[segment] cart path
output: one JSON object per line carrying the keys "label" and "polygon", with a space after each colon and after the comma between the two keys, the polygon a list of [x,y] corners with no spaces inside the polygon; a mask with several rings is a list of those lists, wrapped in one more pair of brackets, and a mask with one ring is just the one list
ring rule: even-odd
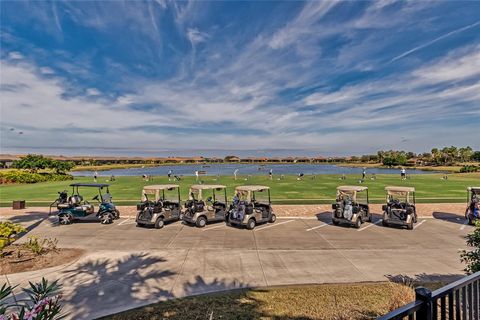
{"label": "cart path", "polygon": [[[72,264],[31,272],[8,275],[6,279],[12,284],[25,285],[44,276],[50,279],[61,279],[66,309],[70,319],[89,319],[167,299],[236,288],[315,283],[327,283],[373,281],[384,281],[390,276],[402,274],[418,277],[422,280],[460,277],[464,266],[459,262],[459,250],[466,248],[464,236],[472,231],[474,227],[463,224],[463,219],[430,219],[420,218],[415,230],[384,227],[377,223],[364,223],[360,229],[331,225],[328,219],[278,219],[277,223],[260,225],[253,231],[227,226],[223,223],[208,224],[204,229],[184,225],[178,222],[168,224],[161,230],[140,228],[122,218],[111,225],[102,225],[94,220],[60,227],[54,216],[35,222],[29,234],[41,237],[53,237],[58,239],[60,247],[77,247],[87,250],[87,254]],[[17,242],[25,242],[24,237]],[[25,225],[32,223],[24,220]]]}
{"label": "cart path", "polygon": [[[425,204],[421,203],[416,205],[417,209],[417,214],[421,217],[432,217],[432,216],[445,218],[454,217],[464,217],[466,206],[464,203],[441,203]],[[274,211],[278,217],[316,217],[317,215],[326,214],[331,212],[331,204],[326,205],[272,205]],[[13,210],[10,208],[2,207],[0,210],[0,217],[12,216],[29,215],[35,214],[42,215],[48,214],[48,207],[33,207],[21,210]],[[136,206],[118,206],[121,216],[127,218],[134,218],[136,215]],[[374,214],[381,214],[382,210],[382,204],[370,204],[371,210]]]}

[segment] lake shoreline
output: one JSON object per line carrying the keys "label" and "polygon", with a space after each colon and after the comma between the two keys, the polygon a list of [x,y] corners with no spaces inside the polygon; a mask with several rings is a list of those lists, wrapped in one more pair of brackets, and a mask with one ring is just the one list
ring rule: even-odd
{"label": "lake shoreline", "polygon": [[407,170],[415,170],[429,172],[429,171],[455,173],[459,173],[461,166],[437,166],[439,167],[431,166],[386,166],[380,163],[359,163],[327,162],[323,163],[321,162],[317,163],[299,162],[295,163],[289,162],[230,162],[226,163],[171,163],[149,164],[117,164],[93,166],[77,166],[69,172],[87,171],[90,172],[96,171],[100,172],[105,171],[125,169],[152,168],[191,166],[198,166],[207,168],[212,166],[251,165],[260,167],[265,166],[297,165],[309,166],[322,165],[326,166],[331,165],[346,168],[365,168],[368,170],[369,168],[399,170],[404,167]]}

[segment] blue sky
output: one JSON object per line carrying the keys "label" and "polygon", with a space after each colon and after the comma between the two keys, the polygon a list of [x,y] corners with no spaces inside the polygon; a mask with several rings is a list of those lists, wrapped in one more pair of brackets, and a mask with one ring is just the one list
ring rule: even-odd
{"label": "blue sky", "polygon": [[1,148],[3,153],[43,152],[60,154],[170,154],[227,153],[235,152],[252,153],[258,150],[287,154],[296,153],[334,155],[371,153],[381,149],[401,148],[419,152],[448,145],[468,145],[480,150],[478,127],[480,120],[480,2],[476,1],[387,1],[247,2],[94,1],[48,2],[1,1]]}

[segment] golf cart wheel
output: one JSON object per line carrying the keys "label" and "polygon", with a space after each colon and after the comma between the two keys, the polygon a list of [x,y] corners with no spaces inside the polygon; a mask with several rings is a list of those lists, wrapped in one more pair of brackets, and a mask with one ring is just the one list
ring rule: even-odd
{"label": "golf cart wheel", "polygon": [[207,221],[205,217],[202,216],[198,218],[196,222],[196,226],[200,228],[202,228],[206,226]]}
{"label": "golf cart wheel", "polygon": [[415,213],[413,216],[413,222],[416,223],[417,223],[417,219],[418,221],[417,216]]}
{"label": "golf cart wheel", "polygon": [[359,216],[355,222],[354,226],[357,230],[358,229],[361,227],[362,222],[360,217]]}
{"label": "golf cart wheel", "polygon": [[338,226],[339,225],[339,221],[337,219],[333,218],[332,217],[332,221],[333,225]]}
{"label": "golf cart wheel", "polygon": [[407,229],[409,230],[413,230],[414,225],[413,218],[411,220],[407,225]]}
{"label": "golf cart wheel", "polygon": [[390,226],[389,225],[386,221],[382,219],[382,226],[386,227]]}
{"label": "golf cart wheel", "polygon": [[269,221],[270,223],[274,223],[276,220],[276,215],[274,214],[272,214],[270,220]]}
{"label": "golf cart wheel", "polygon": [[58,217],[58,223],[61,225],[66,225],[71,224],[72,220],[70,214],[60,214]]}
{"label": "golf cart wheel", "polygon": [[115,209],[115,214],[114,219],[116,220],[120,218],[120,213],[118,209]]}
{"label": "golf cart wheel", "polygon": [[137,222],[136,225],[136,227],[144,227],[144,224],[140,223]]}
{"label": "golf cart wheel", "polygon": [[157,219],[154,226],[155,226],[156,229],[160,229],[164,227],[164,222],[163,217],[162,219],[161,217]]}
{"label": "golf cart wheel", "polygon": [[252,218],[248,220],[247,225],[248,226],[246,226],[248,230],[253,230],[255,228],[256,224],[255,220]]}
{"label": "golf cart wheel", "polygon": [[115,216],[111,213],[109,212],[102,214],[100,221],[101,219],[101,224],[109,224],[113,223],[114,217]]}

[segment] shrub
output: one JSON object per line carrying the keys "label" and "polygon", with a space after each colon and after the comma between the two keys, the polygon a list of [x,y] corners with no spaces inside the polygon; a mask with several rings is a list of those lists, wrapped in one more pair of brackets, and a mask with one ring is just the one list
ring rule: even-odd
{"label": "shrub", "polygon": [[0,184],[15,183],[33,183],[51,181],[58,181],[73,180],[73,176],[65,174],[45,173],[33,173],[25,171],[19,170],[12,170],[4,172],[0,172]]}
{"label": "shrub", "polygon": [[467,246],[474,248],[471,251],[463,250],[461,254],[461,261],[467,264],[467,266],[464,270],[467,274],[471,274],[480,271],[480,221],[476,221],[476,227],[473,233],[467,235]]}
{"label": "shrub", "polygon": [[464,165],[460,170],[461,173],[476,172],[480,170],[480,168],[474,165]]}
{"label": "shrub", "polygon": [[16,235],[23,232],[26,232],[26,229],[22,226],[20,224],[16,224],[9,221],[4,221],[6,222],[0,222],[0,252],[6,246],[10,244],[10,243],[14,241]]}
{"label": "shrub", "polygon": [[50,239],[52,238],[45,238],[40,240],[39,238],[35,236],[31,236],[30,238],[29,236],[27,243],[24,244],[24,247],[29,250],[33,253],[37,255],[40,255],[47,252],[57,249],[57,245],[58,241],[56,238]]}
{"label": "shrub", "polygon": [[57,281],[50,283],[43,277],[41,283],[35,283],[29,282],[30,286],[31,287],[22,289],[24,293],[26,293],[28,297],[27,299],[19,301],[12,299],[13,291],[14,287],[8,286],[5,283],[0,289],[0,319],[13,319],[57,320],[65,317],[61,315],[62,307],[60,303],[61,298],[60,291],[60,286]]}

